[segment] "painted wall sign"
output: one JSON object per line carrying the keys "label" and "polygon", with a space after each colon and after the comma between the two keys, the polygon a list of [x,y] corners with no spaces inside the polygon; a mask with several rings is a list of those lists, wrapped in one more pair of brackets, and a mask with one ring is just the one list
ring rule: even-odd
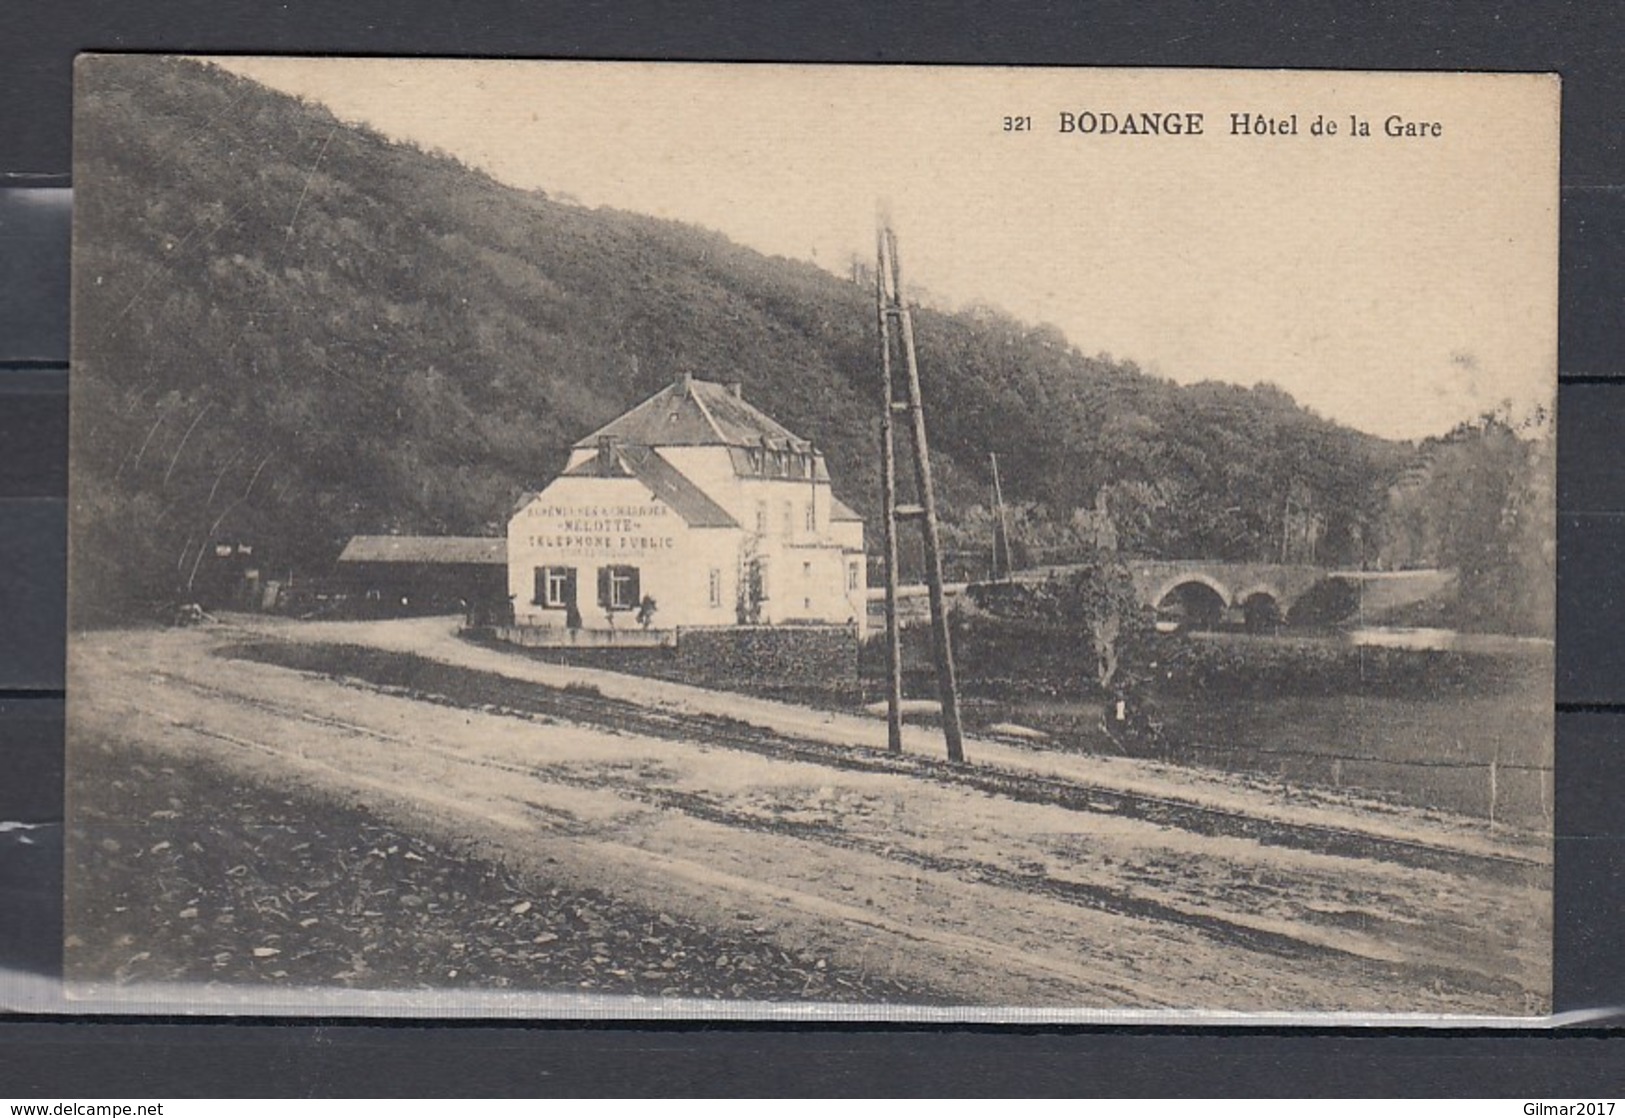
{"label": "painted wall sign", "polygon": [[586,505],[536,504],[527,510],[525,539],[528,546],[577,557],[656,553],[671,550],[677,545],[670,526],[670,510],[662,504],[621,505],[590,504]]}

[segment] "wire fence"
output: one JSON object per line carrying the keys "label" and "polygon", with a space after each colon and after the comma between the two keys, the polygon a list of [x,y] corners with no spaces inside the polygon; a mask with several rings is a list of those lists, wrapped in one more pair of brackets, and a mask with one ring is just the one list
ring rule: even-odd
{"label": "wire fence", "polygon": [[1432,807],[1484,818],[1491,824],[1550,825],[1553,819],[1555,789],[1552,764],[1514,760],[1454,758],[1399,758],[1376,755],[1202,742],[1175,746],[1168,750],[1169,759],[1198,762],[1233,770],[1260,772],[1298,781],[1389,796],[1415,806]]}

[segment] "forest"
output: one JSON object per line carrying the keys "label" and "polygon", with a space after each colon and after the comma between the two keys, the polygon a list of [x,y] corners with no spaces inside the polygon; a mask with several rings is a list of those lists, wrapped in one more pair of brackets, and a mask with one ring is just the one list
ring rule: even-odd
{"label": "forest", "polygon": [[[742,384],[745,396],[823,449],[839,494],[875,524],[879,501],[873,294],[860,275],[838,276],[808,262],[766,256],[701,228],[510,188],[454,159],[339,122],[326,110],[193,60],[86,58],[77,72],[71,601],[78,622],[115,618],[185,594],[214,546],[247,542],[270,568],[323,573],[354,533],[500,534],[516,496],[547,482],[575,440],[683,373]],[[992,547],[992,455],[1028,558],[1049,561],[1087,544],[1099,515],[1109,516],[1123,550],[1164,557],[1275,560],[1308,535],[1316,563],[1363,565],[1394,553],[1396,513],[1426,527],[1429,501],[1455,500],[1470,489],[1461,462],[1530,457],[1530,438],[1481,425],[1433,447],[1382,440],[1315,416],[1278,389],[1207,382],[1181,387],[1042,324],[1026,324],[988,305],[952,311],[923,305],[915,317],[945,535],[969,567]],[[1461,526],[1410,531],[1404,562],[1460,561]],[[1472,491],[1480,509],[1515,499],[1494,469],[1500,494]],[[1494,558],[1480,584],[1525,577]],[[1540,513],[1526,502],[1525,537]]]}

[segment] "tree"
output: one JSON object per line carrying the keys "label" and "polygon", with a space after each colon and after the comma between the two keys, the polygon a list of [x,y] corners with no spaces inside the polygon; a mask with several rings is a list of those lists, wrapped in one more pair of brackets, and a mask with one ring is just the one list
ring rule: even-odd
{"label": "tree", "polygon": [[1127,566],[1113,553],[1096,550],[1087,560],[1034,586],[1010,585],[989,588],[984,607],[995,614],[1058,626],[1064,632],[1079,634],[1088,641],[1094,657],[1094,684],[1108,692],[1121,674],[1146,657],[1154,630],[1154,611],[1142,604]]}
{"label": "tree", "polygon": [[1126,664],[1138,659],[1154,629],[1151,611],[1141,603],[1127,566],[1108,553],[1100,551],[1089,561],[1056,579],[1055,598],[1060,612],[1067,622],[1082,629],[1090,640],[1096,659],[1096,682],[1103,691],[1109,691]]}
{"label": "tree", "polygon": [[1514,421],[1504,408],[1465,424],[1424,448],[1425,462],[1392,492],[1383,524],[1387,553],[1407,565],[1438,565],[1456,571],[1456,591],[1447,617],[1462,628],[1545,635],[1553,631],[1555,590],[1555,486],[1552,432],[1548,413],[1542,410],[1528,421]]}

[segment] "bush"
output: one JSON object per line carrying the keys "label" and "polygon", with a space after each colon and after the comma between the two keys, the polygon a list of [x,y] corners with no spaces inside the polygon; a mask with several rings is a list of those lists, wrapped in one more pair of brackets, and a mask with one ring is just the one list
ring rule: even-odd
{"label": "bush", "polygon": [[[1129,570],[1112,554],[1101,552],[1084,562],[1052,575],[1041,583],[1002,583],[972,587],[966,595],[977,612],[1008,621],[1020,621],[1054,630],[1050,638],[1065,646],[1078,645],[1092,653],[1091,683],[1102,692],[1109,692],[1120,677],[1138,674],[1144,669],[1154,627],[1154,612],[1140,602]],[[965,624],[975,627],[975,615],[968,615]]]}

